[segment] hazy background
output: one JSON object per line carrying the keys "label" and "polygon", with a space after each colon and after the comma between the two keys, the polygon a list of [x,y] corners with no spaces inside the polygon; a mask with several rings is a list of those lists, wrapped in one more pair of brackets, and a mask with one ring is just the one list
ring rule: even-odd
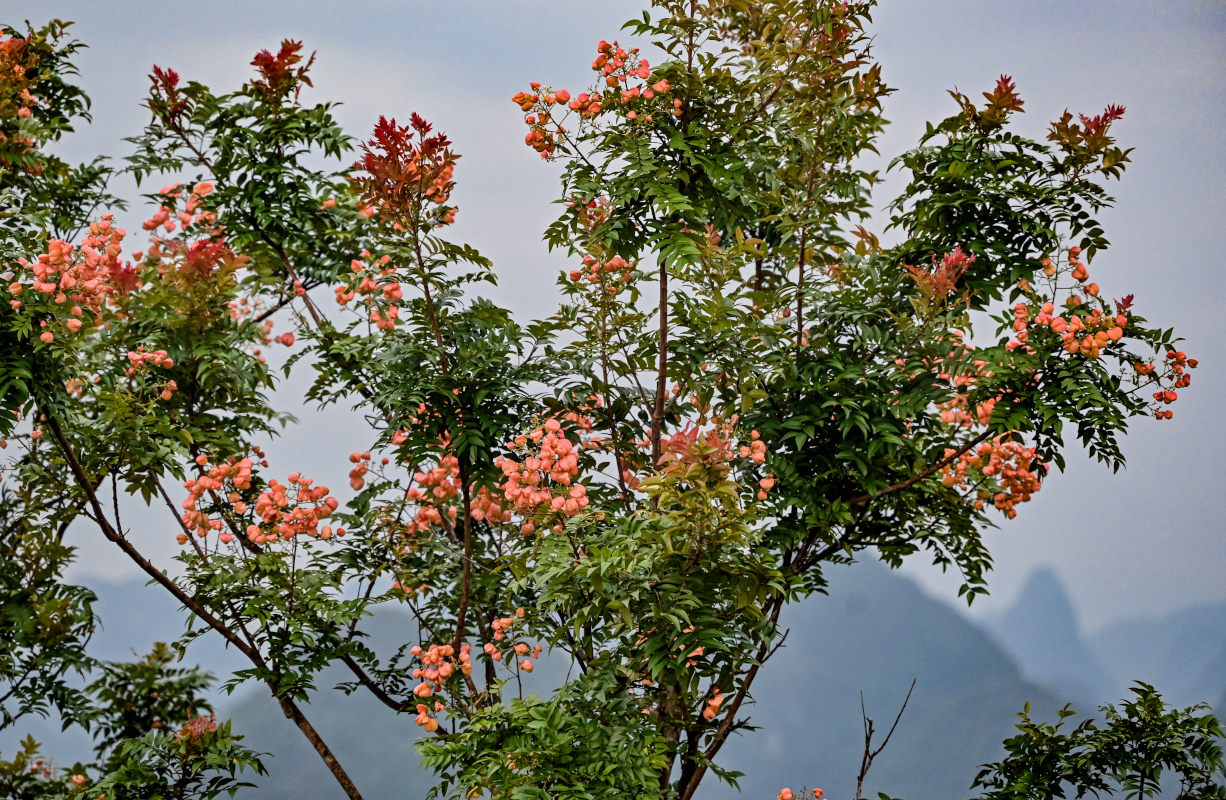
{"label": "hazy background", "polygon": [[[1135,292],[1138,312],[1184,334],[1188,352],[1202,361],[1171,422],[1138,421],[1124,446],[1131,465],[1118,476],[1073,454],[1067,474],[1055,476],[1017,519],[989,537],[998,564],[982,614],[1002,607],[1036,566],[1049,566],[1068,583],[1076,609],[1087,627],[1225,597],[1226,536],[1220,506],[1226,495],[1223,418],[1223,264],[1226,167],[1226,5],[1216,0],[1163,2],[1110,0],[892,1],[876,10],[876,54],[897,93],[886,102],[890,125],[880,147],[887,159],[914,144],[926,120],[942,118],[954,107],[944,91],[954,86],[975,96],[1003,72],[1013,75],[1026,102],[1022,128],[1035,137],[1064,109],[1095,114],[1110,102],[1128,107],[1115,132],[1137,151],[1104,225],[1113,244],[1091,267],[1110,298]],[[91,46],[78,59],[83,83],[94,99],[94,122],[63,148],[72,156],[123,155],[148,113],[140,107],[152,63],[169,66],[220,91],[235,87],[250,73],[250,56],[286,37],[301,39],[319,55],[304,101],[340,100],[339,116],[352,134],[364,137],[379,114],[403,118],[417,110],[451,135],[463,157],[457,169],[458,236],[467,237],[494,260],[503,280],[497,298],[524,315],[548,313],[554,304],[553,280],[564,262],[540,243],[539,234],[554,215],[558,171],[522,144],[522,115],[507,99],[533,79],[578,89],[587,85],[596,40],[618,37],[620,24],[642,6],[631,2],[286,2],[6,2],[0,5],[5,21],[59,17],[77,21],[74,33]],[[292,431],[272,448],[276,464],[309,470],[343,486],[343,457],[366,436],[342,411],[329,415],[328,448],[307,447]],[[118,577],[129,568],[110,549],[87,539],[81,571]],[[947,600],[956,582],[916,563],[911,574]],[[160,519],[157,527],[133,532],[172,553],[173,531]],[[896,178],[879,195],[890,197]],[[144,219],[138,206],[128,220]]]}
{"label": "hazy background", "polygon": [[[984,682],[966,678],[961,696],[930,694],[912,724],[916,748],[933,735],[947,751],[964,746],[944,739],[956,709],[975,708],[994,728],[964,733],[970,742],[998,742],[1023,699],[1109,699],[1131,678],[1153,679],[1182,702],[1215,701],[1215,685],[1225,692],[1226,644],[1226,537],[1220,509],[1226,493],[1222,398],[1226,392],[1221,343],[1226,294],[1221,280],[1226,142],[1226,4],[1215,0],[928,0],[887,0],[876,13],[876,54],[897,93],[886,102],[891,125],[880,145],[886,160],[913,145],[926,122],[952,113],[946,89],[956,86],[975,98],[1003,72],[1014,76],[1026,104],[1021,128],[1036,138],[1063,109],[1094,114],[1111,102],[1129,109],[1114,129],[1123,145],[1137,147],[1114,209],[1102,217],[1113,246],[1091,266],[1107,297],[1135,293],[1137,313],[1183,333],[1186,351],[1202,363],[1168,423],[1139,420],[1124,445],[1131,466],[1117,475],[1070,452],[1069,468],[988,540],[998,561],[989,596],[968,612],[975,626],[917,596],[912,586],[857,567],[835,583],[833,597],[805,605],[805,629],[821,632],[812,643],[794,636],[777,674],[824,687],[813,703],[854,701],[856,688],[845,679],[873,661],[880,718],[891,714],[912,675],[929,675],[930,683],[979,663]],[[595,42],[619,37],[619,25],[641,8],[633,2],[469,0],[465,2],[3,2],[0,19],[10,24],[55,16],[78,21],[74,34],[92,46],[78,60],[96,121],[61,148],[70,156],[123,155],[148,114],[139,106],[154,62],[224,92],[246,79],[252,54],[290,36],[319,53],[305,102],[343,101],[337,113],[352,134],[364,137],[379,114],[402,118],[417,110],[450,134],[463,157],[457,168],[458,237],[467,238],[493,259],[503,279],[496,298],[527,317],[552,311],[554,279],[566,261],[546,251],[538,236],[555,214],[558,170],[523,145],[522,115],[508,98],[535,79],[576,90],[587,87]],[[304,426],[289,432],[269,448],[274,469],[303,471],[343,487],[347,453],[368,441],[362,422],[340,409],[304,417]],[[133,571],[88,529],[81,529],[75,579],[131,580]],[[131,608],[148,607],[135,582],[108,591],[102,612],[113,632],[135,625],[143,636],[175,636],[173,616],[156,635]],[[176,530],[163,516],[127,514],[139,546],[168,559]],[[842,708],[822,730],[830,744],[817,761],[841,763],[859,754],[836,750],[856,736],[855,708]],[[952,605],[957,581],[917,562],[904,571],[926,591]],[[766,762],[784,747],[777,731],[741,757]],[[797,705],[787,692],[772,712],[785,716]],[[285,408],[301,405],[289,386],[279,396]],[[134,232],[146,211],[138,206],[125,218]],[[882,190],[882,204],[899,185],[896,177]],[[785,783],[819,777],[809,770]],[[904,778],[915,769],[895,764]]]}

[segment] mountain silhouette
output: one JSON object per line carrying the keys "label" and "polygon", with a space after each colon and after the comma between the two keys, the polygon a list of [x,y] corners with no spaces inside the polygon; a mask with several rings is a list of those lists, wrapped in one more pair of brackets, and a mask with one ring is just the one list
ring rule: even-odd
{"label": "mountain silhouette", "polygon": [[[1226,601],[1198,605],[1158,617],[1119,620],[1088,636],[1087,643],[1110,669],[1116,695],[1133,680],[1142,680],[1155,686],[1171,704],[1181,706],[1217,700],[1226,688]],[[1215,708],[1226,712],[1226,706],[1219,701]]]}
{"label": "mountain silhouette", "polygon": [[[721,753],[721,765],[744,773],[739,792],[709,777],[698,796],[709,799],[775,796],[781,787],[820,786],[832,795],[852,796],[862,748],[860,693],[879,731],[888,729],[914,677],[917,687],[889,747],[878,759],[866,783],[866,797],[880,791],[907,798],[964,795],[978,765],[999,756],[1001,740],[1012,734],[1016,713],[1030,700],[1038,713],[1051,715],[1058,706],[1055,696],[1021,678],[1017,667],[992,638],[947,605],[927,597],[909,580],[873,562],[832,570],[829,597],[813,597],[789,609],[783,621],[790,631],[785,645],[764,669],[748,711],[759,730],[733,737]],[[411,742],[421,734],[408,715],[397,717],[364,696],[320,692],[307,713],[370,800],[421,796],[434,783],[431,774],[420,770]],[[324,800],[342,797],[315,755],[262,691],[253,689],[227,710],[251,747],[276,753],[259,791],[238,796],[274,800],[308,797]],[[376,643],[390,633],[404,634],[408,621],[386,612],[378,616],[372,638]],[[526,691],[544,692],[553,680],[538,671]],[[326,676],[342,681],[340,672]]]}
{"label": "mountain silhouette", "polygon": [[1015,600],[1003,614],[987,623],[998,641],[1019,665],[1025,677],[1046,686],[1064,700],[1082,705],[1088,702],[1094,707],[1101,703],[1118,699],[1129,684],[1114,680],[1095,653],[1085,642],[1074,608],[1062,583],[1054,571],[1041,567],[1030,574]]}
{"label": "mountain silhouette", "polygon": [[[820,786],[832,796],[852,796],[863,743],[860,698],[880,731],[888,730],[913,678],[917,687],[889,746],[878,758],[866,783],[866,797],[879,791],[903,798],[963,797],[979,764],[997,758],[1023,704],[1030,700],[1036,714],[1050,719],[1067,693],[1053,693],[1024,678],[1017,664],[992,636],[946,604],[928,597],[909,579],[872,561],[830,570],[828,596],[815,596],[788,608],[782,620],[790,634],[762,673],[746,711],[760,730],[733,737],[720,755],[721,765],[744,773],[739,792],[709,777],[698,796],[710,800],[743,797],[774,797],[781,787]],[[369,800],[422,797],[433,783],[433,774],[421,769],[411,743],[421,734],[410,715],[395,715],[361,691],[350,696],[325,688],[348,678],[348,673],[332,669],[321,675],[307,713]],[[329,800],[343,796],[311,748],[261,686],[250,685],[217,700],[218,718],[230,717],[250,748],[268,754],[269,778],[259,779],[260,788],[238,793],[248,800]],[[129,658],[159,640],[172,641],[182,629],[183,616],[158,588],[135,583],[96,585],[103,625],[94,643],[107,658]],[[89,754],[89,737],[65,737],[54,720],[28,726],[62,765]],[[412,621],[398,611],[381,611],[370,620],[371,643],[381,650],[412,637]],[[240,662],[209,634],[188,649],[187,660],[223,677]],[[543,695],[562,678],[560,661],[545,658],[524,688]],[[12,751],[9,736],[0,747]]]}

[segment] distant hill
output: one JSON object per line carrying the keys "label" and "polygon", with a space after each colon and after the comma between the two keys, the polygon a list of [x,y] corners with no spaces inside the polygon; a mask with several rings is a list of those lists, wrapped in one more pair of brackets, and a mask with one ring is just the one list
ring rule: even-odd
{"label": "distant hill", "polygon": [[1090,708],[1124,698],[1133,682],[1142,681],[1155,686],[1170,704],[1183,707],[1201,702],[1217,702],[1216,709],[1226,711],[1222,693],[1226,690],[1226,603],[1201,604],[1157,617],[1122,619],[1089,634],[1081,631],[1071,602],[1057,575],[1049,569],[1040,569],[1031,574],[1013,604],[1000,616],[985,620],[986,627],[1020,666],[1024,677],[1041,684],[1060,697]]}
{"label": "distant hill", "polygon": [[[1110,670],[1116,686],[1125,686],[1131,681],[1139,679],[1156,686],[1171,703],[1182,706],[1217,700],[1226,688],[1226,602],[1199,605],[1160,617],[1122,620],[1111,624],[1087,637],[1088,644]],[[1226,710],[1220,700],[1216,708]]]}
{"label": "distant hill", "polygon": [[1085,640],[1072,604],[1062,583],[1052,569],[1040,568],[1031,573],[1012,605],[1001,615],[986,621],[987,626],[999,642],[1018,664],[1026,679],[1043,684],[1063,700],[1093,706],[1118,699],[1127,686],[1127,680],[1122,684],[1104,665]]}
{"label": "distant hill", "polygon": [[[792,629],[786,644],[765,669],[751,714],[762,730],[733,738],[720,756],[722,764],[744,772],[741,794],[712,780],[699,794],[702,798],[773,797],[782,786],[820,786],[833,796],[851,796],[862,743],[858,693],[863,690],[869,715],[888,728],[913,677],[918,679],[916,691],[891,745],[879,759],[869,779],[870,796],[879,791],[912,799],[964,795],[977,766],[996,757],[1024,702],[1031,700],[1040,711],[1053,712],[1058,705],[1054,696],[1020,678],[1018,668],[991,638],[946,605],[928,598],[908,580],[872,562],[833,572],[829,597],[815,597],[791,610],[784,622]],[[431,785],[431,775],[419,771],[411,744],[419,732],[408,716],[397,719],[365,697],[343,698],[332,693],[319,696],[311,705],[311,717],[371,800],[418,797]],[[274,800],[308,797],[324,800],[341,796],[311,750],[262,693],[254,690],[231,709],[236,729],[246,733],[251,747],[278,753],[269,765],[272,775],[251,798]],[[378,627],[394,627],[390,614]]]}
{"label": "distant hill", "polygon": [[[1059,704],[1052,694],[1022,679],[1017,666],[989,635],[945,604],[926,596],[912,581],[871,562],[831,571],[829,597],[815,597],[790,610],[783,621],[792,629],[786,646],[763,671],[769,683],[760,689],[753,715],[764,728],[728,743],[726,765],[747,773],[741,783],[744,797],[773,797],[781,786],[819,785],[832,796],[852,797],[862,749],[860,692],[879,729],[888,728],[914,677],[916,690],[892,742],[875,764],[866,785],[866,797],[881,792],[912,799],[964,796],[978,765],[999,756],[1001,740],[1012,734],[1017,712],[1029,700],[1037,713],[1053,713]],[[732,798],[737,793],[715,784],[704,786],[706,798]]]}
{"label": "distant hill", "polygon": [[[820,786],[833,796],[851,796],[861,751],[860,692],[879,727],[888,727],[913,677],[917,679],[915,694],[890,747],[879,758],[868,780],[869,797],[880,791],[912,800],[963,796],[979,764],[997,757],[1023,703],[1031,700],[1037,713],[1050,716],[1064,699],[1023,678],[1015,661],[989,635],[952,608],[925,595],[908,579],[873,562],[831,570],[830,597],[814,597],[788,610],[783,622],[792,630],[785,645],[764,670],[750,714],[763,729],[732,739],[721,755],[722,764],[744,772],[740,794],[712,780],[699,795],[707,800],[774,797],[781,786]],[[310,705],[310,716],[370,800],[418,798],[432,785],[432,775],[419,769],[412,743],[419,733],[410,716],[396,717],[361,692],[351,697],[322,691]],[[259,790],[238,795],[249,800],[328,800],[342,797],[316,756],[262,688],[251,686],[240,695],[219,701],[219,716],[229,716],[253,749],[275,754]],[[105,627],[96,640],[101,652],[114,659],[147,649],[154,640],[172,640],[182,627],[181,616],[156,588],[130,583],[96,586]],[[195,645],[189,656],[217,673],[238,662],[210,636]],[[375,643],[401,640],[413,630],[406,617],[387,611],[371,622]],[[70,741],[49,724],[38,732],[62,761],[70,761],[73,752],[88,753],[88,741]],[[544,664],[526,690],[543,692],[555,679]],[[322,687],[345,677],[335,671],[319,680]]]}

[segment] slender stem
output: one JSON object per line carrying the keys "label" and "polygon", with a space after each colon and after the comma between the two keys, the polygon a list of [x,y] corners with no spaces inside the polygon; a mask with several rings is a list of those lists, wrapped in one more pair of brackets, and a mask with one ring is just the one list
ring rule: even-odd
{"label": "slender stem", "polygon": [[[266,668],[266,663],[260,653],[245,642],[224,623],[150,562],[107,519],[93,483],[85,471],[56,417],[50,411],[44,410],[46,421],[77,483],[85,494],[99,527],[105,538],[117,545],[138,567],[177,598],[180,603],[221,635],[229,643],[245,655],[254,665]],[[363,800],[362,796],[330,749],[296,704],[290,698],[282,696],[274,682],[268,681],[268,685],[287,717],[292,720],[316,750],[350,800]]]}
{"label": "slender stem", "polygon": [[659,307],[658,356],[656,386],[650,433],[653,466],[658,464],[661,454],[661,439],[667,387],[668,332],[668,274],[666,266],[662,260],[659,265]]}
{"label": "slender stem", "polygon": [[847,502],[853,505],[858,505],[907,488],[916,483],[930,476],[951,463],[975,446],[984,441],[992,435],[993,430],[989,428],[959,448],[954,450],[944,458],[922,471],[903,480],[877,491],[850,498]]}

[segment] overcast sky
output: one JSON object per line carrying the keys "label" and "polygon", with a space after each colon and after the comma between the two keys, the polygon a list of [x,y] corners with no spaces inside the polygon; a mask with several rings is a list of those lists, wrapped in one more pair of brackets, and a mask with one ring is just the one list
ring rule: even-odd
{"label": "overcast sky", "polygon": [[[1022,131],[1040,138],[1047,122],[1064,110],[1097,113],[1109,102],[1128,107],[1114,130],[1123,145],[1137,147],[1124,182],[1114,186],[1119,205],[1102,219],[1114,247],[1093,262],[1094,276],[1109,297],[1135,293],[1138,314],[1178,330],[1201,365],[1170,422],[1138,421],[1124,446],[1131,465],[1118,476],[1071,453],[1069,471],[1055,476],[1016,519],[988,535],[998,565],[980,613],[1001,609],[1034,567],[1050,564],[1067,583],[1086,627],[1226,597],[1226,532],[1221,506],[1226,500],[1223,345],[1226,151],[1226,2],[1196,0],[886,0],[876,14],[876,53],[896,94],[886,104],[891,124],[880,148],[887,158],[914,144],[926,120],[940,119],[954,108],[944,90],[955,86],[975,97],[1003,72],[1014,76],[1026,104]],[[633,2],[471,0],[447,2],[62,2],[3,1],[0,20],[40,22],[52,16],[78,21],[74,33],[92,47],[78,58],[84,84],[94,100],[95,123],[64,148],[71,156],[122,155],[148,113],[139,107],[152,63],[169,66],[222,92],[245,80],[253,53],[294,37],[318,52],[314,90],[302,99],[342,101],[339,116],[352,135],[365,136],[379,114],[404,118],[416,110],[450,134],[463,157],[457,168],[458,234],[492,257],[503,279],[496,297],[525,317],[552,311],[554,278],[565,262],[546,252],[538,236],[555,214],[558,171],[522,144],[522,116],[508,98],[534,80],[583,89],[598,39],[619,37],[619,25],[641,8]],[[301,469],[343,486],[344,455],[363,444],[367,434],[341,411],[309,418],[313,442],[293,430],[273,447],[274,468]],[[125,520],[143,547],[169,556],[175,532],[162,517],[137,515]],[[131,573],[125,564],[83,530],[81,572],[115,577]],[[907,571],[939,595],[952,600],[956,582],[917,564]],[[293,393],[282,392],[283,403],[296,405]]]}

